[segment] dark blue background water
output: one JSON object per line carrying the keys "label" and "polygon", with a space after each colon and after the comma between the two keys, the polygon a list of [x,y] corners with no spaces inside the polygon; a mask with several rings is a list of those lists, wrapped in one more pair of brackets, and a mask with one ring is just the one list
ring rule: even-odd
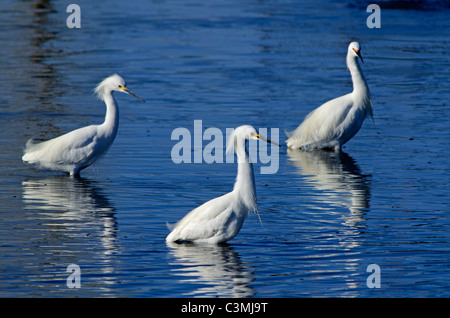
{"label": "dark blue background water", "polygon": [[[450,297],[450,226],[449,109],[450,23],[446,2],[434,1],[413,10],[383,0],[381,4],[381,29],[368,29],[366,5],[363,1],[249,1],[225,0],[203,1],[77,1],[81,8],[81,29],[66,28],[68,1],[4,1],[0,6],[0,42],[2,47],[0,113],[0,297],[418,297]],[[233,128],[243,124],[279,129],[283,142],[284,130],[293,130],[312,109],[351,90],[351,80],[345,65],[346,48],[351,40],[360,41],[365,62],[363,68],[372,93],[375,126],[368,120],[358,134],[345,146],[343,155],[289,152],[281,148],[278,174],[259,174],[261,164],[255,165],[259,211],[263,225],[251,214],[238,236],[226,246],[166,246],[167,223],[174,223],[199,204],[232,190],[236,169],[234,164],[176,164],[171,161],[172,131],[181,126],[193,131],[194,120],[202,120],[204,127]],[[98,164],[82,172],[81,181],[52,172],[34,170],[20,162],[24,145],[29,137],[51,138],[81,126],[103,122],[105,106],[93,97],[92,90],[101,79],[116,72],[122,75],[130,88],[148,102],[144,104],[126,95],[117,95],[121,113],[119,133],[109,152]],[[74,263],[81,267],[81,289],[66,287],[67,265]],[[381,289],[371,289],[366,285],[369,264],[378,264],[381,270]]]}

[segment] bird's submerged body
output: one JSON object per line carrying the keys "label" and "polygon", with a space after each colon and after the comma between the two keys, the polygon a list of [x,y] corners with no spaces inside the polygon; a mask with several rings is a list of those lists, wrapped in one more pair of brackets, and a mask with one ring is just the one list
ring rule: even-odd
{"label": "bird's submerged body", "polygon": [[347,64],[352,76],[353,86],[353,91],[346,95],[336,98],[325,103],[310,113],[296,130],[288,134],[287,146],[292,149],[301,149],[305,150],[318,149],[333,149],[337,151],[358,132],[367,116],[372,116],[372,104],[368,87],[361,69],[356,60],[359,55],[360,50],[358,42],[352,42],[349,47],[347,58]]}
{"label": "bird's submerged body", "polygon": [[[338,150],[356,134],[360,129],[368,113],[364,107],[356,107],[352,93],[332,100],[324,104],[310,113],[305,119],[303,123],[291,134],[287,142],[288,148],[300,148],[304,150],[319,149],[333,149]],[[370,104],[370,100],[367,102]]]}
{"label": "bird's submerged body", "polygon": [[253,168],[245,148],[245,139],[249,139],[255,136],[260,138],[252,126],[242,126],[237,128],[228,142],[227,150],[235,146],[238,159],[238,171],[234,187],[232,191],[224,195],[211,200],[196,208],[190,212],[182,219],[172,227],[171,232],[166,238],[166,242],[184,242],[217,244],[224,243],[233,238],[237,235],[241,228],[250,211],[257,211],[257,202],[254,177]]}
{"label": "bird's submerged body", "polygon": [[246,206],[243,202],[239,200],[239,194],[236,190],[211,200],[194,209],[190,212],[180,221],[175,225],[172,231],[165,240],[168,242],[190,242],[201,243],[218,244],[226,242],[236,236],[242,227],[244,221],[250,211],[251,207]]}
{"label": "bird's submerged body", "polygon": [[112,94],[113,91],[120,91],[137,96],[126,88],[124,80],[118,75],[114,74],[101,82],[95,90],[99,98],[105,102],[107,109],[104,123],[100,125],[92,125],[80,128],[55,138],[36,144],[32,138],[27,142],[25,152],[21,160],[27,163],[37,165],[38,167],[57,171],[66,172],[73,176],[79,175],[80,171],[88,167],[105,154],[112,144],[117,134],[119,123],[119,111],[118,106]]}

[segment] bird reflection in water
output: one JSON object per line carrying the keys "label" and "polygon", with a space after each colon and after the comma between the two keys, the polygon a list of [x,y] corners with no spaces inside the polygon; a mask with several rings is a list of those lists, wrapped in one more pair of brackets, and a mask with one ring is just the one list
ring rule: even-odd
{"label": "bird reflection in water", "polygon": [[[313,151],[303,151],[295,150],[288,153],[291,163],[297,167],[307,184],[313,187],[313,195],[309,198],[312,202],[306,213],[313,213],[308,218],[320,234],[320,239],[311,244],[312,249],[321,256],[330,257],[328,250],[332,246],[333,256],[344,257],[333,265],[336,273],[342,273],[342,278],[348,288],[347,292],[342,295],[355,297],[354,291],[360,284],[359,277],[353,273],[358,273],[363,262],[361,252],[357,248],[361,246],[364,237],[363,233],[366,226],[364,215],[369,210],[371,176],[362,174],[354,159],[344,152],[335,152],[319,150]],[[344,212],[348,209],[349,213]]]}
{"label": "bird reflection in water", "polygon": [[246,267],[242,262],[239,255],[227,244],[214,245],[208,244],[199,244],[189,243],[185,244],[167,243],[170,248],[170,252],[176,259],[171,265],[177,267],[173,270],[176,275],[183,277],[180,281],[184,283],[191,283],[195,286],[201,286],[188,294],[188,296],[197,297],[228,297],[232,298],[251,297],[256,293],[249,285],[254,279],[253,272]]}
{"label": "bird reflection in water", "polygon": [[31,179],[22,182],[23,194],[23,201],[26,210],[37,210],[36,217],[42,220],[40,224],[50,232],[55,235],[59,234],[73,238],[78,237],[96,237],[100,238],[103,251],[105,255],[112,254],[117,249],[116,242],[117,222],[115,216],[115,210],[111,205],[109,201],[94,182],[83,178],[78,178],[74,179],[63,176],[54,176],[42,179]]}
{"label": "bird reflection in water", "polygon": [[362,174],[360,169],[353,158],[344,152],[335,152],[319,150],[313,151],[288,150],[289,161],[299,169],[300,174],[304,176],[307,183],[312,185],[319,195],[320,202],[328,204],[334,207],[345,207],[349,209],[350,213],[342,217],[344,220],[344,224],[353,227],[364,227],[360,222],[364,221],[363,214],[369,209],[370,193],[370,184],[371,176]]}

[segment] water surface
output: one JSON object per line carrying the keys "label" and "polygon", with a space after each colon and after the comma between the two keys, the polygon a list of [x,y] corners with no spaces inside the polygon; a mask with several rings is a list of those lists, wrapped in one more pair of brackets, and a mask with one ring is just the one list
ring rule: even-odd
{"label": "water surface", "polygon": [[[64,23],[68,15],[64,3],[16,1],[0,4],[0,38],[4,59],[0,69],[3,75],[0,117],[2,150],[0,154],[0,297],[449,297],[450,184],[448,123],[450,30],[446,3],[435,1],[425,8],[382,7],[381,29],[368,29],[366,7],[359,2],[307,1],[133,1],[133,5],[115,0],[106,4],[82,2],[82,29],[68,29]],[[173,129],[183,126],[193,132],[195,120],[202,120],[203,128],[216,127],[222,130],[249,123],[258,128],[280,128],[281,141],[285,130],[293,130],[312,109],[351,90],[351,80],[345,65],[346,48],[351,40],[360,41],[365,62],[362,66],[371,90],[374,107],[374,123],[368,120],[340,154],[324,152],[298,153],[281,148],[277,174],[259,174],[261,163],[255,165],[260,223],[257,215],[250,215],[238,236],[224,246],[166,245],[167,223],[174,223],[193,208],[232,189],[236,171],[235,164],[174,164],[169,156],[176,141],[170,139]],[[121,111],[119,134],[107,155],[98,164],[83,171],[79,181],[57,173],[32,169],[21,162],[22,149],[29,137],[50,138],[82,126],[102,122],[106,107],[91,94],[100,79],[117,72],[127,80],[127,85],[148,102],[142,103],[128,96],[115,94]],[[66,284],[68,264],[79,264],[82,274],[81,289],[68,289]],[[381,289],[367,288],[367,266],[375,263],[381,268]]]}

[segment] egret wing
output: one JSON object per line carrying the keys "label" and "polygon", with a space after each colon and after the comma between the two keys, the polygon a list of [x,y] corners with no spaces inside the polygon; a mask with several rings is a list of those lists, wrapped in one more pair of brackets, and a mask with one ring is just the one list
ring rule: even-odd
{"label": "egret wing", "polygon": [[215,236],[223,228],[224,220],[232,213],[233,193],[231,192],[220,197],[211,200],[196,208],[190,212],[174,226],[172,231],[167,238],[167,241],[193,241]]}
{"label": "egret wing", "polygon": [[289,147],[295,148],[304,147],[316,147],[320,144],[335,140],[339,138],[343,131],[342,123],[344,122],[350,111],[353,105],[350,94],[348,94],[329,101],[317,108],[307,115],[303,122],[299,126],[291,135],[287,142]]}
{"label": "egret wing", "polygon": [[40,163],[44,165],[50,164],[57,165],[76,164],[86,159],[84,158],[91,156],[95,148],[96,140],[96,126],[93,125],[75,130],[66,134],[44,142],[36,144],[27,143],[27,146],[23,160],[31,163]]}

